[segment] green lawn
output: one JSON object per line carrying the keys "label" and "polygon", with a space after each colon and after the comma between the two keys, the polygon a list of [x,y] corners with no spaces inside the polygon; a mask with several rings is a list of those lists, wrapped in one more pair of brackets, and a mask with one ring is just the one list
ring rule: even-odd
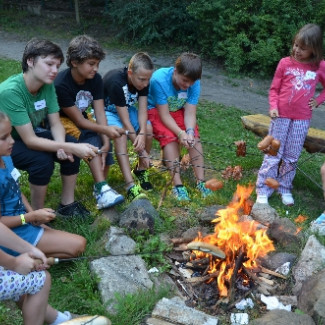
{"label": "green lawn", "polygon": [[[138,252],[157,250],[162,244],[159,239],[159,234],[163,232],[174,234],[180,231],[184,227],[198,226],[198,221],[195,215],[206,206],[217,204],[227,204],[231,199],[238,183],[244,185],[255,184],[257,172],[261,164],[263,156],[256,146],[260,139],[251,132],[243,128],[240,117],[247,113],[232,107],[226,107],[205,101],[201,101],[198,108],[198,119],[203,147],[207,179],[212,178],[222,179],[221,174],[226,167],[240,165],[243,169],[243,177],[240,181],[224,180],[224,187],[214,193],[213,197],[206,199],[201,199],[195,188],[193,173],[189,169],[183,172],[184,183],[189,189],[192,200],[189,205],[183,208],[186,222],[179,222],[179,212],[182,206],[169,195],[165,197],[159,211],[160,215],[164,222],[154,235],[135,233],[129,234],[138,242]],[[135,296],[118,297],[118,315],[108,315],[101,301],[97,286],[97,279],[91,277],[87,261],[83,260],[78,262],[53,266],[50,270],[52,277],[52,286],[50,302],[56,308],[80,314],[102,314],[110,317],[115,325],[131,325],[141,324],[142,319],[149,314],[157,300],[170,294],[170,290],[162,288],[157,292],[140,292]],[[293,220],[301,214],[309,217],[302,227],[307,228],[311,220],[317,217],[324,208],[323,196],[317,185],[304,176],[301,172],[297,171],[293,193],[296,203],[293,207],[284,207],[278,195],[274,195],[270,200],[270,204],[276,209],[280,216],[287,217]],[[101,221],[95,230],[88,222],[58,220],[54,223],[54,227],[81,234],[87,238],[88,244],[85,256],[102,255],[98,242],[101,237],[110,225],[107,221]],[[99,216],[99,212],[95,210],[95,201],[92,195],[93,180],[87,165],[82,162],[76,192],[76,199],[80,201],[93,212],[93,219]],[[304,151],[300,159],[300,168],[319,184],[321,184],[319,169],[324,160],[323,154],[315,154],[311,155]],[[152,168],[151,172],[155,190],[147,196],[156,208],[170,176],[165,172]],[[22,324],[20,313],[10,304],[0,303],[0,323],[4,325]],[[57,169],[49,187],[46,205],[54,208],[58,207],[61,185]],[[20,64],[13,61],[0,59],[0,82],[13,73],[20,71]],[[125,195],[123,178],[117,165],[111,168],[109,175],[109,183],[116,189]],[[145,257],[148,267],[156,266],[163,270],[168,267],[162,255],[156,256],[149,255]],[[243,139],[247,145],[247,155],[243,157],[237,157],[234,142]],[[27,197],[30,196],[26,174],[22,175],[22,188]],[[121,211],[128,207],[126,203],[116,209]],[[131,153],[132,162],[135,162],[135,155]],[[159,152],[157,142],[153,149]],[[146,302],[149,295],[150,303]],[[256,199],[254,193],[252,199]]]}

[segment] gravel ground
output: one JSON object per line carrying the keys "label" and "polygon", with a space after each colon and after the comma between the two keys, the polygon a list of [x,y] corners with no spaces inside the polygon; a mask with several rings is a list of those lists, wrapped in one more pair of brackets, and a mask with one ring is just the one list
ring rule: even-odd
{"label": "gravel ground", "polygon": [[[201,98],[220,104],[227,106],[233,106],[251,114],[267,114],[268,110],[268,100],[267,96],[270,83],[271,80],[256,80],[249,78],[243,78],[239,79],[227,77],[217,65],[207,62],[203,62],[203,69]],[[0,31],[0,57],[9,58],[20,61],[27,40],[23,39],[18,35]],[[102,75],[109,70],[118,67],[125,65],[133,54],[128,52],[107,50],[106,58],[101,62],[99,71]],[[313,117],[311,123],[312,127],[325,130],[325,108],[323,105],[314,111]],[[176,57],[151,56],[157,68],[163,66],[172,66]],[[65,40],[55,40],[61,47],[65,54],[69,42]],[[64,63],[62,68],[66,67]]]}

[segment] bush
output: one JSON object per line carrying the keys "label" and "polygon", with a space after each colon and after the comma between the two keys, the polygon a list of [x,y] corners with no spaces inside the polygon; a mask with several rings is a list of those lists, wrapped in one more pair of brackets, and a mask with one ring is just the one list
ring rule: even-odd
{"label": "bush", "polygon": [[[188,7],[189,14],[199,22],[200,37],[198,39],[198,43],[203,52],[224,62],[228,71],[235,73],[244,72],[253,72],[263,76],[272,74],[280,58],[289,54],[291,46],[292,38],[299,28],[305,24],[312,22],[322,24],[325,5],[322,0],[296,0],[292,1],[274,0],[249,0],[245,1],[229,0],[213,0],[208,3],[204,0],[194,0]],[[313,15],[320,10],[322,14]],[[310,17],[319,17],[316,19],[310,19]]]}
{"label": "bush", "polygon": [[108,14],[118,29],[118,37],[126,41],[131,41],[138,45],[164,44],[168,43],[183,45],[191,42],[195,33],[196,27],[193,19],[188,14],[186,8],[189,1],[183,0],[174,1],[170,0],[155,1],[153,0],[117,0],[109,2]]}

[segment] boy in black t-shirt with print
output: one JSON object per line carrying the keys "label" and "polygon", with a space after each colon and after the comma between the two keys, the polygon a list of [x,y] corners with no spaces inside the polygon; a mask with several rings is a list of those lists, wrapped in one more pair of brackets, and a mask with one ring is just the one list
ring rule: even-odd
{"label": "boy in black t-shirt with print", "polygon": [[[97,201],[97,208],[100,209],[111,207],[124,201],[123,196],[115,191],[107,184],[106,179],[109,164],[112,164],[112,157],[109,151],[109,138],[117,138],[126,133],[122,128],[107,126],[107,123],[104,109],[103,82],[101,76],[97,73],[100,61],[104,59],[105,55],[97,41],[86,35],[80,35],[71,40],[67,52],[66,62],[69,68],[59,73],[55,81],[55,85],[59,103],[61,110],[61,119],[66,129],[66,132],[78,138],[79,142],[89,143],[99,147],[102,154],[95,157],[89,162],[90,169],[95,180],[94,191],[94,195]],[[93,108],[94,115],[96,122],[92,121],[87,113],[88,108]]]}

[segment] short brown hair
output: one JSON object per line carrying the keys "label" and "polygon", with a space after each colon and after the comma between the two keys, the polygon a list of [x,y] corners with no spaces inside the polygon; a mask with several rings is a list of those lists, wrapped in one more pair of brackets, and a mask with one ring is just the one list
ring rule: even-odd
{"label": "short brown hair", "polygon": [[57,59],[59,59],[61,63],[61,65],[64,60],[64,57],[61,48],[56,44],[48,40],[44,39],[41,39],[33,38],[26,44],[25,49],[23,54],[22,63],[22,68],[23,72],[27,72],[28,70],[28,66],[27,62],[29,59],[33,59],[35,64],[36,60],[37,62],[38,57],[46,57],[50,55]]}
{"label": "short brown hair", "polygon": [[78,63],[82,63],[88,59],[96,59],[102,61],[105,57],[105,53],[100,45],[96,40],[91,37],[87,35],[79,35],[71,40],[67,51],[66,58],[66,63],[71,69],[72,65],[72,61],[76,61]]}
{"label": "short brown hair", "polygon": [[201,79],[202,71],[202,62],[200,58],[197,54],[186,52],[187,53],[183,53],[176,59],[175,66],[175,67],[178,73],[187,77],[193,81],[195,81],[199,79]]}

